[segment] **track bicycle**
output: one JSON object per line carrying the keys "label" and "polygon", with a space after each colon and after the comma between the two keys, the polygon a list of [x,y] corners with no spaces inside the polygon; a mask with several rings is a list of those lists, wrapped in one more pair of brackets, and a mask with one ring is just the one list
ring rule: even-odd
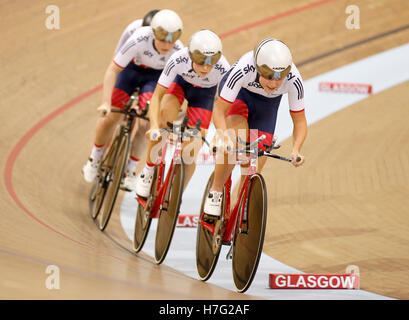
{"label": "track bicycle", "polygon": [[97,177],[91,190],[89,200],[91,216],[94,220],[98,218],[97,225],[102,232],[105,229],[108,223],[116,201],[121,182],[124,176],[125,169],[130,150],[132,128],[134,124],[135,118],[140,118],[149,121],[146,116],[149,108],[149,102],[144,109],[136,108],[132,108],[134,101],[138,100],[139,97],[138,92],[138,88],[130,97],[126,105],[123,101],[124,106],[124,110],[116,109],[111,110],[111,112],[124,114],[123,121],[119,124],[109,148],[105,151],[100,164]]}
{"label": "track bicycle", "polygon": [[[257,173],[257,158],[263,156],[291,162],[291,159],[270,153],[271,149],[276,149],[280,147],[274,143],[270,146],[265,145],[267,151],[258,148],[258,144],[266,138],[264,134],[251,143],[245,143],[246,147],[241,150],[235,150],[231,152],[249,154],[249,167],[244,182],[240,188],[238,198],[233,209],[231,211],[231,194],[232,182],[231,174],[224,185],[222,201],[222,213],[219,219],[211,219],[203,213],[204,203],[213,181],[214,173],[210,176],[203,195],[199,220],[197,229],[196,246],[196,265],[199,276],[202,281],[209,280],[216,266],[222,245],[231,246],[225,259],[232,259],[232,269],[235,286],[239,292],[245,292],[250,286],[256,273],[263,246],[267,215],[267,197],[265,181],[261,174]],[[302,161],[298,157],[296,161]]]}
{"label": "track bicycle", "polygon": [[[186,115],[181,124],[173,124],[168,122],[168,128],[164,128],[160,130],[161,135],[166,132],[170,135],[162,147],[160,163],[155,165],[152,185],[150,195],[145,199],[137,196],[138,205],[135,223],[134,236],[134,251],[138,252],[142,249],[149,231],[152,219],[158,219],[155,243],[154,257],[156,265],[162,263],[166,257],[174,232],[180,208],[184,182],[184,163],[182,157],[182,144],[184,139],[189,138],[200,138],[207,143],[207,142],[200,132],[201,120],[198,120],[195,127],[190,129],[187,125],[189,119]],[[171,142],[176,146],[170,163],[166,163],[165,158],[167,147]],[[167,173],[165,178],[165,171],[167,168]]]}

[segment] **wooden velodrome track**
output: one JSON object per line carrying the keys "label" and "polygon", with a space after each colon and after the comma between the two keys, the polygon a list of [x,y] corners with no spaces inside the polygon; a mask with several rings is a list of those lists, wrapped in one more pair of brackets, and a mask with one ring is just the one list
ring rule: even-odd
{"label": "wooden velodrome track", "polygon": [[[285,1],[279,0],[235,1],[124,1],[58,1],[61,17],[61,29],[49,31],[45,26],[47,1],[0,0],[0,39],[1,91],[0,165],[2,169],[0,225],[0,299],[245,299],[252,298],[189,278],[163,265],[157,267],[145,254],[133,255],[127,249],[131,248],[115,214],[105,233],[99,231],[89,216],[87,196],[90,187],[83,182],[80,170],[89,153],[97,114],[95,110],[101,98],[100,84],[120,34],[127,24],[153,8],[171,8],[179,13],[186,25],[182,40],[186,44],[193,31],[209,27],[222,36],[225,54],[231,64],[263,38],[273,36],[284,40],[292,50],[294,59],[305,79],[408,42],[409,1],[403,0],[353,0],[360,9],[360,30],[345,29],[346,8],[351,2],[342,0],[325,0]],[[311,126],[303,151],[307,159],[304,167],[296,169],[269,162],[265,170],[270,207],[265,253],[302,271],[316,273],[344,273],[347,265],[358,265],[361,273],[361,289],[400,299],[409,299],[409,138],[407,101],[409,86],[406,82],[362,101]],[[48,290],[45,285],[47,265],[58,265],[60,269],[60,290]],[[291,144],[288,140],[283,145],[283,153],[288,152]]]}

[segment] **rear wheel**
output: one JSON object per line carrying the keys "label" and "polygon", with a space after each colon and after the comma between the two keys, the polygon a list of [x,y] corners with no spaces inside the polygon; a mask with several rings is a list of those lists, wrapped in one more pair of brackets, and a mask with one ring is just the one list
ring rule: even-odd
{"label": "rear wheel", "polygon": [[[214,233],[203,227],[200,223],[201,219],[199,219],[197,230],[196,245],[196,264],[198,273],[201,280],[204,281],[208,280],[211,276],[217,263],[221,248],[224,229],[223,213],[220,219],[215,222],[215,229]],[[214,178],[214,174],[213,172],[209,179],[202,198],[200,213],[200,217],[202,217],[204,208],[204,204]],[[222,212],[224,212],[225,204],[225,189],[223,191]]]}
{"label": "rear wheel", "polygon": [[111,170],[107,173],[106,178],[107,187],[106,188],[106,194],[100,210],[99,217],[99,227],[102,232],[105,229],[108,223],[115,204],[119,189],[122,178],[123,178],[129,149],[129,144],[128,135],[126,134],[117,138],[119,141],[117,145],[117,150],[114,151],[115,156]]}
{"label": "rear wheel", "polygon": [[152,183],[150,195],[146,202],[147,204],[145,208],[140,204],[138,204],[135,223],[134,234],[134,241],[133,243],[135,252],[139,252],[142,248],[144,244],[148,234],[152,218],[150,216],[150,212],[153,204],[155,200],[155,195],[158,183],[157,178],[158,180],[158,166],[155,166],[153,178],[153,183]]}
{"label": "rear wheel", "polygon": [[242,222],[241,231],[239,230],[240,222],[238,218],[235,233],[233,245],[233,255],[232,262],[233,276],[236,287],[239,292],[245,292],[250,286],[253,280],[257,270],[260,257],[262,252],[266,225],[267,207],[266,187],[263,177],[259,174],[254,174],[250,179],[247,197],[242,200],[241,206],[245,206]]}
{"label": "rear wheel", "polygon": [[180,164],[173,164],[170,175],[169,181],[160,213],[159,214],[155,245],[155,261],[158,265],[163,262],[166,256],[172,240],[180,208],[181,200],[183,192],[184,178],[184,165],[182,160]]}

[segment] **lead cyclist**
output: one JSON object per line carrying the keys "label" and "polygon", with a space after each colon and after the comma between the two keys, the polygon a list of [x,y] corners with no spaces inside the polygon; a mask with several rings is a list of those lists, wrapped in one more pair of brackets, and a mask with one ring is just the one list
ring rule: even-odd
{"label": "lead cyclist", "polygon": [[[235,163],[228,163],[228,150],[234,148],[239,132],[245,130],[247,141],[254,141],[263,134],[267,137],[259,143],[259,148],[265,149],[265,145],[271,145],[275,129],[278,109],[283,95],[288,94],[289,109],[293,124],[292,164],[296,167],[301,166],[305,160],[300,152],[307,134],[307,125],[304,106],[304,88],[302,78],[297,68],[293,62],[290,50],[282,41],[272,38],[268,38],[261,41],[254,50],[248,52],[241,57],[223,78],[219,87],[219,96],[213,111],[213,120],[218,133],[225,132],[220,139],[222,148],[222,161],[216,161],[214,180],[205,201],[204,212],[210,218],[217,218],[221,216],[222,193],[224,184],[234,168]],[[261,172],[267,158],[262,157],[258,161],[257,171]],[[242,175],[241,183],[245,179]]]}

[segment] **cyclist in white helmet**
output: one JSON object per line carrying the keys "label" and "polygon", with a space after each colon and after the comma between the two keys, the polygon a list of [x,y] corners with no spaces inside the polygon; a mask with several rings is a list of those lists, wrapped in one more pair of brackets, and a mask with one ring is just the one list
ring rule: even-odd
{"label": "cyclist in white helmet", "polygon": [[[183,24],[176,12],[165,9],[153,14],[149,12],[146,20],[153,16],[149,26],[142,26],[133,31],[129,37],[120,47],[105,74],[103,85],[102,103],[98,110],[101,115],[97,121],[95,135],[94,144],[89,158],[82,170],[84,178],[87,182],[92,182],[97,175],[99,165],[105,146],[109,141],[118,122],[122,118],[121,114],[110,112],[111,108],[123,109],[129,98],[136,88],[139,88],[139,107],[143,109],[151,98],[158,79],[167,61],[173,53],[183,48],[183,44],[178,40],[183,30]],[[131,152],[126,171],[126,178],[122,187],[129,191],[128,180],[135,176],[135,170],[138,162],[146,147],[145,133],[149,126],[145,120],[137,119],[136,130]]]}
{"label": "cyclist in white helmet", "polygon": [[[236,138],[240,129],[247,133],[247,141],[254,141],[263,134],[267,137],[259,143],[259,148],[265,149],[265,145],[272,145],[278,108],[283,95],[288,93],[289,109],[294,126],[293,130],[292,163],[296,168],[304,164],[304,156],[299,154],[307,133],[307,126],[304,109],[304,90],[302,78],[297,68],[293,62],[290,50],[284,43],[277,39],[269,38],[260,42],[255,49],[243,55],[235,65],[223,78],[219,87],[219,97],[215,105],[213,121],[218,132],[227,132],[221,139],[224,152],[224,162],[216,164],[214,182],[206,199],[204,209],[207,216],[219,217],[221,213],[221,205],[223,186],[233,169],[235,164],[228,164],[227,149],[236,147]],[[258,158],[258,172],[260,172],[265,164],[266,157]],[[229,131],[225,129],[233,129],[235,136]],[[238,148],[243,148],[243,145],[237,144]],[[241,167],[245,170],[248,164]],[[302,161],[295,161],[299,157]]]}
{"label": "cyclist in white helmet", "polygon": [[[201,119],[201,133],[203,137],[210,124],[217,85],[231,66],[222,54],[222,43],[219,37],[213,32],[209,30],[201,30],[192,35],[188,47],[173,54],[167,63],[159,79],[151,101],[150,134],[159,132],[159,128],[167,127],[166,123],[176,121],[181,104],[187,99],[187,109],[186,114],[189,118],[188,126],[194,127],[198,119]],[[150,141],[148,147],[147,162],[138,179],[136,187],[136,194],[144,198],[149,195],[156,155],[152,151],[157,142]],[[192,151],[184,158],[185,166],[185,187],[189,181],[195,170],[195,160],[202,143],[201,138],[188,142],[196,145],[190,145]]]}
{"label": "cyclist in white helmet", "polygon": [[115,50],[115,55],[119,51],[122,46],[137,29],[144,26],[150,26],[151,21],[153,17],[159,10],[155,9],[150,11],[145,15],[143,19],[139,19],[135,20],[128,25],[123,32],[117,44],[117,46]]}

